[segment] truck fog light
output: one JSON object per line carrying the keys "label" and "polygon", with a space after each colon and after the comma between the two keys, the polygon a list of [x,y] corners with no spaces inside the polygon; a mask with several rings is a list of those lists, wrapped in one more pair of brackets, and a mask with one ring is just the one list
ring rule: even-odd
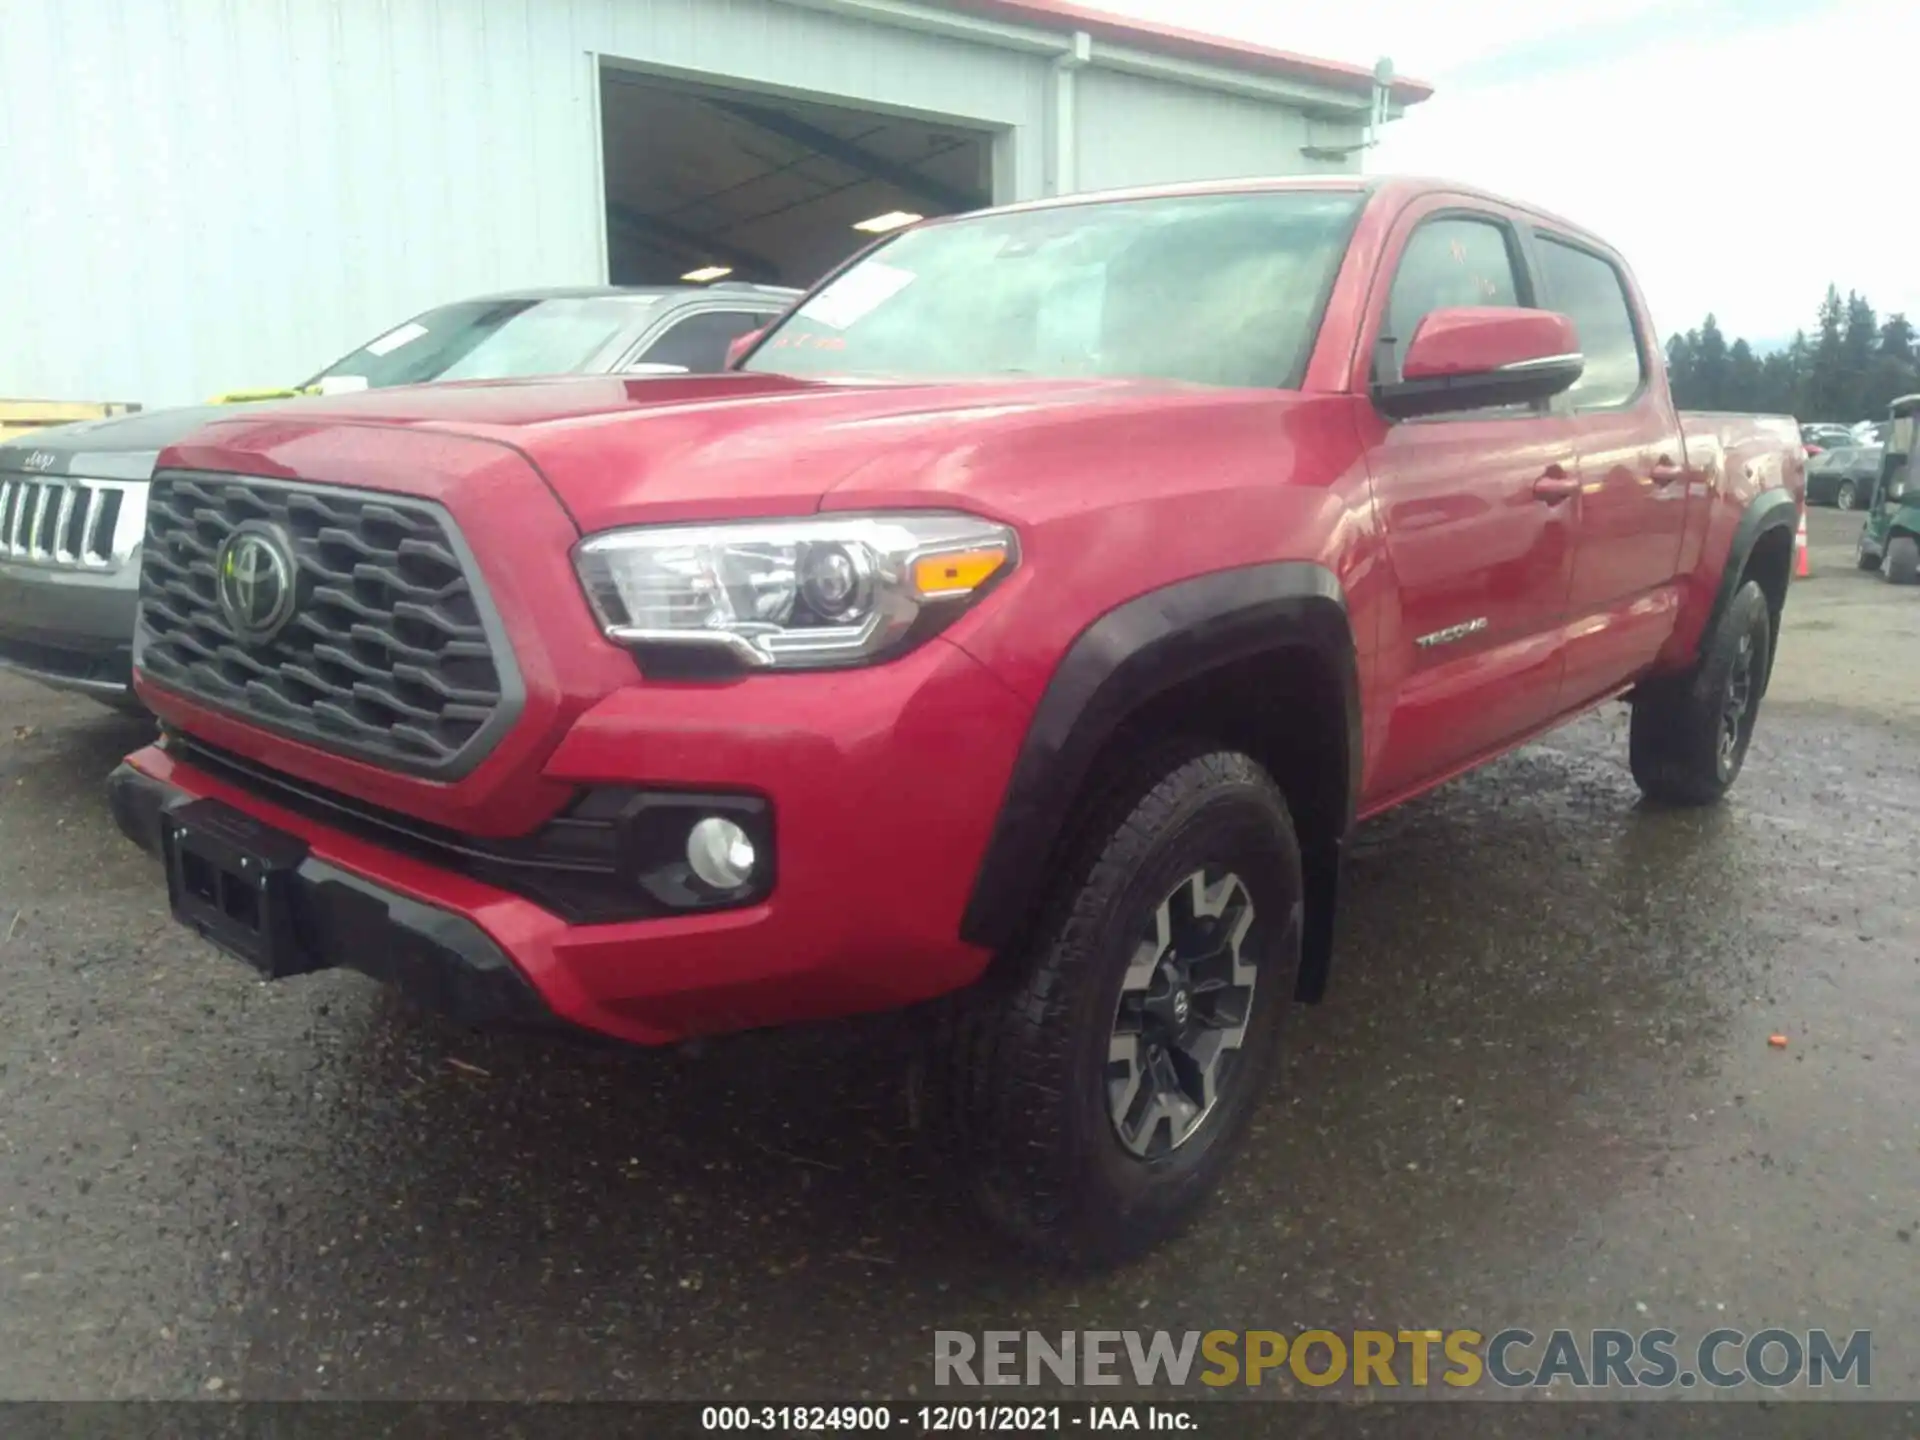
{"label": "truck fog light", "polygon": [[692,826],[688,834],[687,857],[691,869],[700,880],[715,889],[732,890],[745,885],[752,877],[757,858],[753,843],[744,829],[730,819],[709,815]]}

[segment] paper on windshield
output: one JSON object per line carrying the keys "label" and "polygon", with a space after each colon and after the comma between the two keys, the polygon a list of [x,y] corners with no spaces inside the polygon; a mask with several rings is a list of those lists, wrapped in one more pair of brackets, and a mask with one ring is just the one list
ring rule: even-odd
{"label": "paper on windshield", "polygon": [[869,261],[859,265],[821,291],[800,311],[803,317],[843,331],[917,280],[915,272],[875,261]]}
{"label": "paper on windshield", "polygon": [[383,357],[427,333],[427,327],[410,321],[369,344],[365,348],[372,356]]}

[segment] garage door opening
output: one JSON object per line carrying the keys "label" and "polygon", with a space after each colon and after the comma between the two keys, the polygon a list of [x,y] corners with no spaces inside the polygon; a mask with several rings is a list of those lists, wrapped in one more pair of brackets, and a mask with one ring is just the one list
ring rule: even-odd
{"label": "garage door opening", "polygon": [[962,212],[991,203],[993,135],[957,126],[663,79],[604,63],[601,68],[603,145],[610,280],[616,284],[673,284],[689,278],[806,286],[859,247],[904,219]]}

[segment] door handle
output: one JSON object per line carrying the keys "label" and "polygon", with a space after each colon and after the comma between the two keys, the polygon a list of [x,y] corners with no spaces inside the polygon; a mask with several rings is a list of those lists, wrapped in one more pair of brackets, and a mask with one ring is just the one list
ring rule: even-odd
{"label": "door handle", "polygon": [[1570,474],[1558,463],[1549,466],[1533,484],[1533,493],[1536,498],[1548,504],[1557,504],[1578,494],[1581,488],[1579,480]]}
{"label": "door handle", "polygon": [[1683,479],[1686,473],[1686,467],[1676,464],[1664,455],[1650,467],[1649,476],[1655,485],[1667,485]]}

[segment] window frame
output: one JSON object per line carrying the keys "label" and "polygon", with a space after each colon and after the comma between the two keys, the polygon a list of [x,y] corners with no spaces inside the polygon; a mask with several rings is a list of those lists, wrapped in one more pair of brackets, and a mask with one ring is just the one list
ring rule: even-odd
{"label": "window frame", "polygon": [[[1576,416],[1616,413],[1635,409],[1646,399],[1651,387],[1653,374],[1646,325],[1641,313],[1638,294],[1630,282],[1625,268],[1617,258],[1592,242],[1545,226],[1530,226],[1536,246],[1554,244],[1601,262],[1613,276],[1628,315],[1640,369],[1639,383],[1626,399],[1607,405],[1579,405],[1569,392],[1562,397],[1568,412]],[[1543,258],[1539,267],[1547,308],[1554,309],[1557,304]]]}
{"label": "window frame", "polygon": [[1388,426],[1535,421],[1565,412],[1559,396],[1521,409],[1477,409],[1400,419],[1389,416],[1377,408],[1377,386],[1400,379],[1398,372],[1389,379],[1377,373],[1381,346],[1388,340],[1393,296],[1409,248],[1420,231],[1437,222],[1462,220],[1494,227],[1504,240],[1515,281],[1516,308],[1538,308],[1538,278],[1530,231],[1511,215],[1479,204],[1449,201],[1418,214],[1392,250],[1390,262],[1380,265],[1375,284],[1385,274],[1377,303],[1370,301],[1369,336],[1363,330],[1366,358],[1362,373],[1367,400],[1376,415]]}

